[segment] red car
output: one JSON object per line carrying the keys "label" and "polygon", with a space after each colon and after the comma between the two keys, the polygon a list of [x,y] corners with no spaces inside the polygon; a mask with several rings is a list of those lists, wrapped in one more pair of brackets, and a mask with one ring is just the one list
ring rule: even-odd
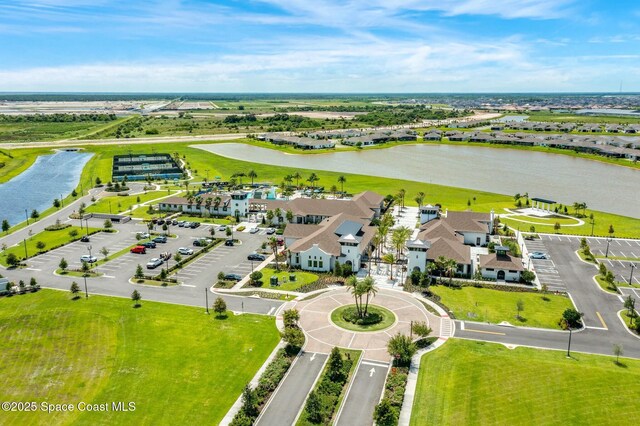
{"label": "red car", "polygon": [[132,253],[142,254],[146,254],[146,247],[139,245],[134,247],[129,251]]}

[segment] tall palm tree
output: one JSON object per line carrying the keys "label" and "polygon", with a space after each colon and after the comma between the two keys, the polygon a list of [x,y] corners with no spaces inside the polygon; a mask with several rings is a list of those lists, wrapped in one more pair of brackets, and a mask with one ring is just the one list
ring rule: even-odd
{"label": "tall palm tree", "polygon": [[296,188],[299,188],[299,181],[302,177],[298,171],[296,171],[291,177],[294,179],[296,179]]}
{"label": "tall palm tree", "polygon": [[289,174],[288,174],[284,176],[284,181],[290,186],[293,180],[293,176]]}
{"label": "tall palm tree", "polygon": [[425,267],[425,271],[427,274],[429,279],[429,283],[431,283],[431,280],[433,273],[437,268],[436,264],[432,262],[427,262],[426,266]]}
{"label": "tall palm tree", "polygon": [[362,292],[366,295],[366,299],[364,307],[364,317],[366,317],[368,313],[368,309],[369,299],[375,297],[378,290],[375,286],[375,282],[371,276],[367,276],[362,280],[361,284],[362,288]]}
{"label": "tall palm tree", "polygon": [[404,200],[405,200],[406,191],[405,189],[401,189],[398,191],[399,201],[401,202],[401,206],[403,210],[405,206],[405,204]]}
{"label": "tall palm tree", "polygon": [[449,285],[453,284],[452,283],[452,280],[456,270],[457,270],[457,262],[453,259],[447,259],[445,265],[445,269],[447,272],[449,276]]}
{"label": "tall palm tree", "polygon": [[338,183],[342,184],[341,185],[341,191],[344,195],[344,184],[346,181],[346,179],[344,175],[340,175],[338,178]]}
{"label": "tall palm tree", "polygon": [[277,240],[274,236],[269,239],[269,244],[271,249],[272,249],[273,254],[274,254],[276,271],[279,271],[279,265],[277,257],[277,249],[278,245],[277,244]]}
{"label": "tall palm tree", "polygon": [[379,257],[379,250],[382,239],[379,233],[377,231],[373,236],[371,241],[371,245],[373,248],[378,254]]}
{"label": "tall palm tree", "polygon": [[254,179],[258,176],[256,172],[252,169],[247,174],[248,177],[251,178],[251,184],[253,187],[254,181]]}
{"label": "tall palm tree", "polygon": [[443,279],[443,272],[445,271],[447,259],[443,256],[439,256],[436,260],[435,258],[435,263],[436,267],[440,274],[440,283],[442,283]]}
{"label": "tall palm tree", "polygon": [[319,179],[315,173],[312,173],[307,180],[310,183],[313,191],[315,188],[315,182],[319,180]]}
{"label": "tall palm tree", "polygon": [[335,199],[336,197],[337,187],[336,185],[332,185],[330,189],[330,191],[332,194]]}
{"label": "tall palm tree", "polygon": [[397,260],[395,255],[392,253],[387,253],[382,257],[383,262],[388,263],[390,266],[390,279],[393,280],[393,266]]}
{"label": "tall palm tree", "polygon": [[216,208],[217,210],[221,202],[222,201],[220,196],[216,196],[213,201],[215,210]]}
{"label": "tall palm tree", "polygon": [[354,298],[355,303],[357,312],[359,317],[362,317],[361,310],[361,298],[362,294],[361,291],[362,287],[358,285],[358,281],[355,275],[350,275],[345,282],[345,286],[349,289]]}
{"label": "tall palm tree", "polygon": [[211,197],[207,197],[205,201],[205,209],[206,207],[207,211],[210,211],[210,208],[212,203],[212,199]]}
{"label": "tall palm tree", "polygon": [[282,221],[282,211],[279,207],[274,210],[274,215],[278,220],[279,223],[283,222]]}
{"label": "tall palm tree", "polygon": [[425,193],[423,192],[418,192],[418,193],[414,199],[414,200],[418,205],[419,208],[421,208],[423,201],[424,203]]}

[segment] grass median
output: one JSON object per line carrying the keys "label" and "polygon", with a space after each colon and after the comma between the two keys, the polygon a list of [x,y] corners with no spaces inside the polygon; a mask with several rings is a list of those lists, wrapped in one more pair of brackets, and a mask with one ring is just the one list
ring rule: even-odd
{"label": "grass median", "polygon": [[[431,291],[441,298],[440,302],[451,310],[457,319],[483,322],[498,323],[506,321],[514,325],[533,327],[560,329],[559,322],[565,309],[574,307],[570,299],[564,296],[529,292],[503,291],[484,288],[468,287],[457,288],[439,285],[430,287]],[[522,311],[518,312],[517,307],[518,301],[522,301]]]}

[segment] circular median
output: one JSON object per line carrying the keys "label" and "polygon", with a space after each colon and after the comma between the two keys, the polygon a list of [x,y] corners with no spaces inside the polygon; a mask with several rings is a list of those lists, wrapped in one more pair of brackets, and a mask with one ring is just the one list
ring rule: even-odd
{"label": "circular median", "polygon": [[397,320],[396,315],[390,310],[378,305],[368,305],[366,316],[358,314],[358,310],[355,304],[340,306],[332,311],[330,317],[333,324],[345,330],[360,332],[369,332],[380,331],[391,327]]}

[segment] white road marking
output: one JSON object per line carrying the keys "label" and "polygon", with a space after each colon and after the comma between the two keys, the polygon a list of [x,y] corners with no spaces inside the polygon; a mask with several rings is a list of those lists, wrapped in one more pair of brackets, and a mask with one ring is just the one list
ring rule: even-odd
{"label": "white road marking", "polygon": [[268,311],[267,315],[271,315],[275,310],[277,308],[273,307],[270,307],[272,308]]}

